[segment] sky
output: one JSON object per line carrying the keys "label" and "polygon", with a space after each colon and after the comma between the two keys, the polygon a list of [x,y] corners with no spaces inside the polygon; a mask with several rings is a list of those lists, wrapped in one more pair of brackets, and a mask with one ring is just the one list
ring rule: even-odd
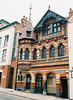
{"label": "sky", "polygon": [[50,10],[54,11],[55,12],[64,17],[67,17],[69,12],[70,7],[71,8],[73,9],[73,0],[0,0],[0,19],[4,19],[9,22],[12,23],[10,22],[16,21],[21,22],[21,18],[22,20],[23,16],[26,16],[29,20],[29,15],[30,9],[29,11],[30,3],[32,4],[31,17],[32,23],[34,28],[36,25],[40,20],[46,12],[48,10],[49,4],[50,6]]}

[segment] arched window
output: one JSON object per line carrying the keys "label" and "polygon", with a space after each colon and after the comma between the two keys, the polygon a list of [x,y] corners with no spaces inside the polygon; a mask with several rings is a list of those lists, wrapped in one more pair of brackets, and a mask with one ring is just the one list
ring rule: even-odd
{"label": "arched window", "polygon": [[22,48],[21,47],[20,56],[20,60],[22,60],[23,52]]}
{"label": "arched window", "polygon": [[50,58],[55,57],[55,47],[52,45],[50,49]]}
{"label": "arched window", "polygon": [[42,51],[42,59],[45,59],[46,57],[46,51],[47,51],[45,47],[44,47]]}
{"label": "arched window", "polygon": [[29,60],[29,52],[28,47],[25,51],[25,55],[24,59],[27,60]]}
{"label": "arched window", "polygon": [[58,56],[65,56],[65,48],[63,44],[60,44],[58,48]]}
{"label": "arched window", "polygon": [[18,75],[18,81],[20,81],[20,75]]}
{"label": "arched window", "polygon": [[36,60],[37,58],[37,50],[35,48],[33,54],[33,59]]}
{"label": "arched window", "polygon": [[21,81],[23,81],[23,75],[21,75]]}

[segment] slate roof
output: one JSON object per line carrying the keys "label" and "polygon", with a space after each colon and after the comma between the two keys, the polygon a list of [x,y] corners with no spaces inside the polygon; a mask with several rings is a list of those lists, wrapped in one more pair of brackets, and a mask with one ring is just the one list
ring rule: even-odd
{"label": "slate roof", "polygon": [[1,22],[8,24],[9,24],[9,22],[3,19],[1,19],[0,22],[1,25]]}
{"label": "slate roof", "polygon": [[17,21],[13,21],[15,22],[10,23],[7,25],[0,28],[0,30],[4,29],[5,28],[15,24],[16,22],[19,26],[20,23]]}

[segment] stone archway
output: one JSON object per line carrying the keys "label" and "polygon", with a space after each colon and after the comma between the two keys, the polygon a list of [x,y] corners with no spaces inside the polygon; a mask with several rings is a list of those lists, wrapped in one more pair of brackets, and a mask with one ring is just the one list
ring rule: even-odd
{"label": "stone archway", "polygon": [[47,75],[47,94],[52,95],[56,95],[56,78],[54,74],[52,73],[51,73]]}

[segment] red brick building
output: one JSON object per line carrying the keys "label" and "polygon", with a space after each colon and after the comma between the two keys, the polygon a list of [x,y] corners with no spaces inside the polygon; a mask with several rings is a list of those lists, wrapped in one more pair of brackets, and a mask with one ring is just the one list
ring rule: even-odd
{"label": "red brick building", "polygon": [[[18,61],[17,65],[18,69],[17,78],[17,90],[28,91],[34,93],[41,93],[46,95],[47,94],[51,95],[55,95],[59,97],[68,97],[69,79],[69,73],[66,71],[69,69],[69,65],[68,48],[68,41],[67,24],[67,19],[50,10],[48,10],[44,15],[42,18],[33,30],[32,24],[30,20],[28,21],[27,21],[24,19],[22,19],[22,28],[20,32],[19,31],[20,36],[19,34],[18,54]],[[14,62],[13,63],[14,65]]]}

